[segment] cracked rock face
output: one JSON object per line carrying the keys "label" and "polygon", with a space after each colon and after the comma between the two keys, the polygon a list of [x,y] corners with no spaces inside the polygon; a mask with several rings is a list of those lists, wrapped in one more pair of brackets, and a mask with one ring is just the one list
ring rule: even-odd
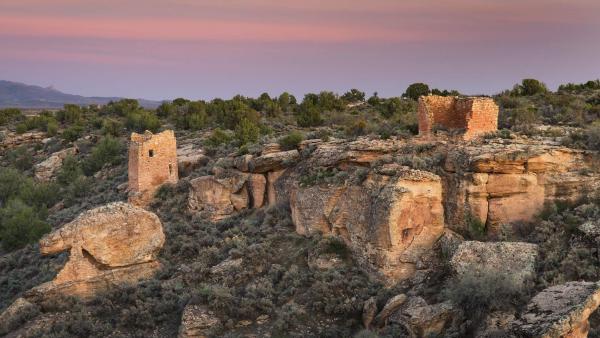
{"label": "cracked rock face", "polygon": [[550,287],[542,291],[532,298],[519,320],[514,322],[513,332],[521,337],[533,337],[556,338],[562,337],[575,338],[587,338],[590,327],[588,320],[589,316],[600,306],[600,282],[569,282],[564,284]]}
{"label": "cracked rock face", "polygon": [[40,250],[42,254],[52,254],[70,250],[69,260],[53,281],[41,285],[29,292],[31,296],[44,296],[54,293],[59,293],[84,297],[92,296],[96,291],[105,289],[109,286],[135,282],[148,277],[160,266],[156,258],[165,241],[161,221],[155,214],[140,208],[121,202],[116,202],[84,212],[71,222],[40,239]]}
{"label": "cracked rock face", "polygon": [[466,146],[456,147],[449,152],[444,168],[447,173],[444,178],[446,194],[445,201],[446,215],[449,226],[457,230],[464,226],[464,217],[471,216],[485,224],[488,233],[497,235],[511,229],[503,229],[504,225],[516,222],[529,222],[542,211],[546,202],[559,201],[574,201],[593,190],[599,180],[596,174],[587,173],[581,169],[593,167],[588,154],[584,151],[566,148],[559,145],[527,142],[523,140],[512,141],[508,144],[493,141],[475,146]]}
{"label": "cracked rock face", "polygon": [[62,166],[64,159],[68,156],[74,155],[78,153],[78,149],[75,147],[71,147],[54,153],[50,155],[47,159],[40,163],[34,166],[35,176],[37,180],[44,181],[49,181],[58,171]]}
{"label": "cracked rock face", "polygon": [[430,250],[443,232],[444,226],[441,183],[439,177],[431,173],[406,169],[393,176],[371,173],[362,184],[332,187],[313,186],[305,188],[297,187],[292,190],[290,200],[293,221],[299,234],[321,233],[341,236],[358,255],[362,262],[381,273],[384,278],[391,283],[414,276],[418,260]]}

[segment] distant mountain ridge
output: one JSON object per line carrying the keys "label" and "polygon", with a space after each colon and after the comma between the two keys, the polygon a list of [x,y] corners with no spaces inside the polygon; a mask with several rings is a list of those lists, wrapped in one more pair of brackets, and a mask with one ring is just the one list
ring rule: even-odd
{"label": "distant mountain ridge", "polygon": [[[44,87],[3,80],[0,80],[0,108],[5,108],[12,107],[17,108],[46,109],[62,108],[66,104],[86,105],[97,104],[101,105],[106,104],[111,101],[116,101],[122,99],[121,97],[87,97],[79,95],[67,94],[59,91],[51,87],[44,88]],[[156,108],[161,102],[142,99],[138,99],[140,105],[146,108]]]}

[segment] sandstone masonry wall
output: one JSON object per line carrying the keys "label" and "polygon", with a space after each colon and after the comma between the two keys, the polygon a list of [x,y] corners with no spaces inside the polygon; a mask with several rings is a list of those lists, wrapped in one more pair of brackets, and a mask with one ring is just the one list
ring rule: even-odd
{"label": "sandstone masonry wall", "polygon": [[483,133],[497,130],[498,112],[498,107],[491,98],[475,97],[462,98],[456,97],[447,97],[431,95],[419,97],[418,110],[419,135],[430,135],[434,129],[439,127],[450,130],[462,130],[464,139],[469,139]]}
{"label": "sandstone masonry wall", "polygon": [[129,149],[129,163],[128,167],[129,189],[132,193],[139,193],[151,195],[161,185],[165,183],[177,183],[178,179],[178,175],[176,145],[176,139],[172,130],[168,130],[155,135],[148,131],[143,134],[132,133]]}

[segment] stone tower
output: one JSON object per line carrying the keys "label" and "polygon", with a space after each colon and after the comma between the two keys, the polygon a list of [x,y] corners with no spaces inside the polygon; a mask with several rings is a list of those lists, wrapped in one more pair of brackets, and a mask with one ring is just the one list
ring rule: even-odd
{"label": "stone tower", "polygon": [[144,134],[132,133],[129,148],[129,153],[128,176],[129,181],[128,185],[130,193],[129,200],[132,203],[138,205],[145,205],[152,199],[158,187],[165,183],[177,183],[178,179],[177,157],[176,150],[176,140],[173,130],[167,130],[157,134],[153,134],[147,130]]}
{"label": "stone tower", "polygon": [[432,95],[419,97],[418,112],[419,136],[426,136],[431,135],[436,128],[440,128],[450,131],[459,131],[464,139],[469,139],[485,133],[496,131],[498,127],[498,116],[499,108],[491,98],[483,97],[447,97]]}

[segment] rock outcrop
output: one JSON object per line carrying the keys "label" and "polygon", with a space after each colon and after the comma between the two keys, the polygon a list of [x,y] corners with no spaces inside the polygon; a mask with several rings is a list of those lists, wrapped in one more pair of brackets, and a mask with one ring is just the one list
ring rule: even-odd
{"label": "rock outcrop", "polygon": [[422,297],[412,297],[405,301],[400,308],[391,315],[388,319],[390,323],[396,323],[401,325],[409,331],[409,337],[428,337],[441,335],[446,329],[457,326],[456,319],[460,318],[459,311],[449,301],[435,304],[428,304]]}
{"label": "rock outcrop", "polygon": [[451,265],[457,274],[463,274],[470,273],[475,275],[489,273],[495,275],[499,275],[513,280],[517,283],[522,283],[535,276],[535,263],[538,253],[537,245],[529,243],[513,242],[489,242],[465,241],[459,245],[451,260]]}
{"label": "rock outcrop", "polygon": [[506,142],[500,141],[488,141],[483,144],[455,146],[449,153],[444,166],[447,173],[444,178],[446,219],[449,226],[456,230],[464,230],[466,218],[473,217],[485,225],[488,233],[498,235],[512,231],[502,226],[517,222],[528,222],[541,212],[546,202],[559,201],[574,201],[592,191],[600,181],[597,175],[584,169],[593,167],[590,163],[589,154],[584,151],[571,149],[551,144],[511,140]]}
{"label": "rock outcrop", "polygon": [[58,171],[62,166],[63,160],[68,156],[72,156],[78,154],[78,149],[75,147],[71,147],[54,153],[50,155],[47,159],[40,163],[34,166],[35,178],[41,181],[49,181]]}
{"label": "rock outcrop", "polygon": [[218,221],[232,215],[236,212],[245,209],[254,207],[258,208],[263,206],[265,202],[266,180],[265,176],[260,174],[252,174],[240,172],[236,170],[224,170],[217,175],[211,176],[203,176],[190,181],[191,188],[189,193],[188,202],[191,211],[200,213],[213,221]]}
{"label": "rock outcrop", "polygon": [[0,138],[0,150],[11,149],[18,147],[25,144],[36,143],[42,143],[46,139],[47,135],[45,132],[39,132],[36,131],[32,132],[27,132],[22,134],[14,133],[9,133]]}
{"label": "rock outcrop", "polygon": [[371,172],[361,184],[331,187],[314,186],[310,187],[295,187],[290,196],[290,206],[297,233],[302,234],[318,233],[341,236],[367,265],[375,267],[390,283],[413,276],[416,269],[416,265],[422,255],[431,249],[443,232],[444,225],[441,184],[439,177],[433,174],[404,168],[399,170],[394,177]]}
{"label": "rock outcrop", "polygon": [[192,171],[205,165],[209,162],[209,158],[203,154],[202,150],[198,148],[195,148],[193,144],[188,144],[177,149],[177,166],[180,174],[185,177],[189,175]]}
{"label": "rock outcrop", "polygon": [[277,152],[270,152],[266,154],[257,157],[253,157],[249,162],[248,167],[250,172],[257,173],[264,173],[281,170],[294,164],[299,160],[300,156],[298,150],[289,150],[291,151]]}
{"label": "rock outcrop", "polygon": [[28,297],[47,297],[54,294],[63,294],[84,297],[90,297],[98,291],[106,289],[114,285],[137,282],[138,280],[150,277],[160,265],[156,258],[165,240],[161,222],[155,214],[122,202],[116,202],[84,212],[71,222],[43,237],[40,241],[40,250],[42,254],[52,254],[70,250],[69,260],[53,281],[41,285],[29,291]]}
{"label": "rock outcrop", "polygon": [[205,338],[211,336],[211,328],[215,327],[220,322],[213,312],[212,312],[202,305],[187,305],[183,312],[178,337],[181,338]]}
{"label": "rock outcrop", "polygon": [[527,306],[525,311],[514,324],[514,333],[521,337],[529,337],[558,338],[564,337],[575,338],[587,338],[590,327],[588,318],[600,306],[600,282],[569,282],[565,284],[549,287],[533,297]]}

